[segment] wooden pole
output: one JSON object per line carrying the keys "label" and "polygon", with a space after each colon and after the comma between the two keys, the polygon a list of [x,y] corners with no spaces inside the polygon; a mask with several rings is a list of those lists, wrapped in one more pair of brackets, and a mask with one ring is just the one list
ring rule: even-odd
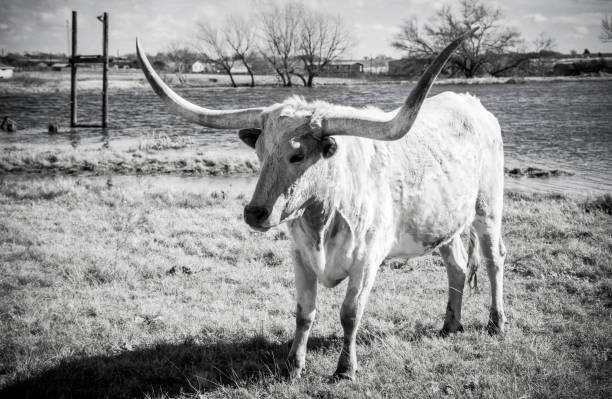
{"label": "wooden pole", "polygon": [[77,12],[72,10],[72,56],[70,60],[71,66],[71,110],[70,114],[71,122],[71,127],[75,127],[77,123],[77,98],[76,93],[77,71],[77,65],[75,61],[75,58],[77,54]]}
{"label": "wooden pole", "polygon": [[102,127],[107,129],[108,121],[107,113],[108,105],[108,99],[107,95],[108,83],[108,21],[108,14],[109,13],[105,12],[103,18],[103,86],[102,93],[103,97],[102,102]]}

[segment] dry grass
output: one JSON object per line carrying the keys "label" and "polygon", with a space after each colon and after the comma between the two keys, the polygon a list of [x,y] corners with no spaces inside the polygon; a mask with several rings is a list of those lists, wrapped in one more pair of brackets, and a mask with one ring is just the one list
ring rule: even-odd
{"label": "dry grass", "polygon": [[122,187],[78,178],[40,179],[5,178],[0,187],[0,397],[230,397],[608,397],[612,394],[611,374],[612,338],[612,223],[609,215],[599,207],[559,196],[507,194],[504,237],[508,248],[505,298],[510,325],[505,339],[488,336],[483,329],[487,318],[488,284],[481,274],[481,293],[465,297],[464,333],[446,338],[437,337],[446,304],[446,275],[438,254],[407,262],[395,261],[382,266],[359,335],[360,372],[356,383],[329,384],[341,343],[338,314],[345,283],[332,290],[320,289],[319,311],[310,342],[307,369],[302,379],[293,383],[283,379],[283,363],[294,328],[293,276],[286,235],[279,229],[264,234],[249,231],[240,215],[249,193],[213,186],[180,190],[133,182]]}
{"label": "dry grass", "polygon": [[[70,70],[58,72],[53,71],[33,72],[15,72],[14,77],[10,79],[0,80],[0,94],[33,93],[40,93],[57,92],[66,93],[70,92]],[[161,73],[164,80],[173,87],[209,87],[214,86],[231,87],[231,82],[228,76],[224,74],[204,74],[188,73],[179,75],[171,73],[165,74]],[[132,69],[128,70],[109,70],[109,92],[130,90],[131,92],[138,91],[150,91],[151,89],[140,69]],[[91,91],[99,91],[102,86],[102,70],[80,70],[78,76],[78,92]],[[337,85],[360,84],[366,83],[361,79],[326,77],[319,77],[314,81],[318,85]],[[255,75],[256,86],[276,86],[280,85],[278,78],[272,75]],[[250,84],[250,76],[246,75],[234,75],[234,80],[238,86],[246,86]],[[295,86],[301,86],[301,81],[294,81]]]}
{"label": "dry grass", "polygon": [[0,154],[0,173],[13,174],[61,174],[65,175],[92,174],[155,174],[220,175],[252,174],[258,171],[259,167],[256,155],[250,152],[229,154],[220,150],[202,150],[188,137],[172,137],[162,134],[152,134],[139,139],[133,146],[101,145],[84,145],[74,148],[69,145],[31,145],[25,144],[6,146]]}
{"label": "dry grass", "polygon": [[[60,72],[52,71],[30,72],[15,72],[14,77],[9,79],[0,80],[0,94],[35,93],[46,93],[53,92],[66,93],[70,92],[70,73],[68,69]],[[512,77],[440,78],[435,81],[435,85],[472,85],[505,84],[546,83],[573,81],[600,81],[612,79],[610,75],[604,76],[588,76]],[[231,87],[230,78],[224,74],[204,74],[188,73],[179,75],[172,73],[161,73],[164,80],[172,87],[209,87],[214,86]],[[336,86],[380,84],[406,84],[413,85],[417,79],[407,79],[403,77],[378,76],[366,74],[359,78],[327,77],[316,77],[315,86]],[[140,69],[120,70],[111,69],[109,73],[109,91],[150,91],[150,87]],[[102,86],[101,70],[80,70],[78,77],[78,92],[91,91],[99,91]],[[255,75],[255,82],[256,86],[279,86],[280,82],[277,76],[271,75]],[[250,75],[234,75],[234,79],[237,85],[242,86],[250,85]],[[300,79],[296,79],[292,82],[298,87],[302,85]]]}

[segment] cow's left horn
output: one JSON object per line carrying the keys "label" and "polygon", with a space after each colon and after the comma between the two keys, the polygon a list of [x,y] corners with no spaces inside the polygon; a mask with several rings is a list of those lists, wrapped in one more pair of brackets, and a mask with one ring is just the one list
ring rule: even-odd
{"label": "cow's left horn", "polygon": [[138,38],[136,42],[137,55],[144,73],[148,81],[154,90],[169,107],[172,112],[201,125],[214,128],[225,129],[258,128],[262,128],[262,123],[261,114],[264,108],[255,108],[231,110],[214,110],[201,107],[194,104],[182,98],[168,87],[161,79],[150,64],[146,56],[142,50]]}
{"label": "cow's left horn", "polygon": [[365,112],[357,111],[351,108],[347,108],[343,111],[330,115],[322,115],[320,121],[321,135],[347,135],[363,137],[381,140],[398,140],[408,133],[431,86],[453,52],[465,38],[473,34],[480,27],[473,27],[456,39],[441,52],[423,74],[397,114],[390,113],[382,117],[369,115]]}

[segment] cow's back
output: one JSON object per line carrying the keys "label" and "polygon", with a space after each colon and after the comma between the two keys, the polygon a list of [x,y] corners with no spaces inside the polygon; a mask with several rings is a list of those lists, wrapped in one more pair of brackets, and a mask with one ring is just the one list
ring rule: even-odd
{"label": "cow's back", "polygon": [[396,238],[392,254],[419,255],[450,238],[474,219],[475,205],[483,184],[490,186],[492,181],[503,185],[503,148],[499,125],[495,117],[482,106],[479,100],[472,96],[446,92],[430,98],[424,103],[412,129],[403,139],[394,142],[372,141],[368,143],[359,138],[364,156],[360,163],[370,170],[369,175],[372,186],[367,192],[379,194],[378,201],[372,204],[376,212],[387,216],[381,221]]}

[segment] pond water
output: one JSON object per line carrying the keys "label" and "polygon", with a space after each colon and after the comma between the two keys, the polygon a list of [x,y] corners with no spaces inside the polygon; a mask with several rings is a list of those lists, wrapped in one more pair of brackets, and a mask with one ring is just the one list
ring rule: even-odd
{"label": "pond water", "polygon": [[[602,81],[475,85],[441,85],[433,87],[431,95],[445,91],[468,92],[480,98],[485,107],[498,117],[503,133],[507,168],[539,167],[547,170],[558,169],[575,175],[549,178],[506,178],[507,186],[519,189],[593,194],[612,191],[612,81]],[[0,117],[7,115],[19,122],[20,130],[17,134],[0,134],[0,145],[20,143],[44,144],[70,142],[74,144],[104,142],[115,144],[153,134],[191,137],[196,145],[231,152],[245,150],[234,131],[215,130],[196,126],[166,112],[162,103],[152,91],[112,92],[109,98],[110,127],[106,133],[98,129],[81,129],[72,132],[64,127],[69,125],[69,93],[0,95]],[[373,84],[349,86],[324,86],[313,89],[268,87],[242,88],[189,88],[176,90],[183,96],[195,103],[215,108],[239,108],[266,105],[281,101],[292,95],[355,106],[375,105],[385,110],[392,110],[401,104],[413,86],[401,84]],[[79,97],[79,122],[96,122],[100,120],[100,95],[93,93],[81,93]],[[58,123],[63,132],[52,136],[45,133],[47,124],[52,121]]]}

